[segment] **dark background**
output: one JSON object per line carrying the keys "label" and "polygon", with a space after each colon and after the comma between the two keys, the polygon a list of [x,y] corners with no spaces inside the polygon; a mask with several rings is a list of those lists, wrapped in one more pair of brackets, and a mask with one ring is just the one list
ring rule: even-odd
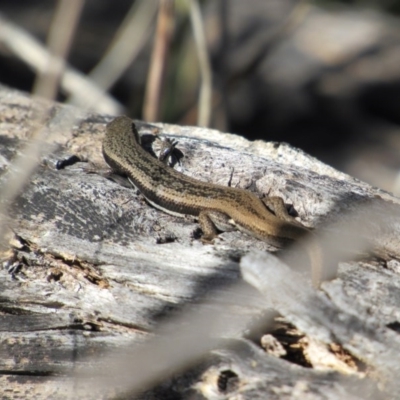
{"label": "dark background", "polygon": [[[283,24],[298,2],[291,0],[210,0],[201,2],[213,71],[213,115],[211,127],[242,135],[248,138],[288,142],[337,168],[385,189],[400,193],[398,174],[400,166],[400,100],[400,1],[318,1],[310,4],[308,11],[298,22],[294,29],[286,29]],[[161,121],[195,126],[199,77],[189,20],[181,4],[176,1],[174,34],[169,56],[162,102]],[[74,39],[68,62],[83,73],[88,73],[99,61],[118,27],[132,4],[132,0],[87,0]],[[143,99],[153,40],[152,35],[142,52],[113,87],[110,92],[127,107],[125,113],[134,118],[142,118]],[[56,2],[48,0],[4,1],[0,2],[0,13],[45,43]],[[32,89],[35,73],[2,44],[0,50],[0,83],[29,92]],[[63,101],[66,94],[59,92],[58,100]]]}

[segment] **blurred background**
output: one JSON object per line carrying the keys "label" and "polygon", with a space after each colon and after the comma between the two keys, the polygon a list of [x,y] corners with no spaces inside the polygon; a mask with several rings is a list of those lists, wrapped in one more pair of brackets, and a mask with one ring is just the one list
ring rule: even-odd
{"label": "blurred background", "polygon": [[[400,193],[400,0],[344,0],[340,1],[266,0],[66,0],[0,0],[0,84],[37,94],[38,76],[49,72],[48,53],[57,53],[56,39],[71,34],[71,39],[54,96],[60,102],[70,102],[112,114],[126,114],[133,118],[187,125],[202,125],[242,135],[246,138],[288,142],[338,169],[386,190]],[[81,99],[90,93],[83,82],[87,82],[103,90],[107,101],[99,102],[95,93],[89,102]]]}

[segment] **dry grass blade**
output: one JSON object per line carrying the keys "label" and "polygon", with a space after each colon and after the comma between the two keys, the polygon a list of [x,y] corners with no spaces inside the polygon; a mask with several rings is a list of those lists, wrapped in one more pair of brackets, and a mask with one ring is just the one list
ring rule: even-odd
{"label": "dry grass blade", "polygon": [[232,299],[243,299],[241,306],[250,306],[259,300],[258,296],[254,296],[254,292],[249,292],[248,286],[241,283],[230,288],[217,298],[215,303],[221,305],[211,307],[206,303],[190,307],[175,318],[163,324],[153,337],[141,344],[132,344],[132,347],[123,349],[117,353],[99,360],[94,360],[97,367],[89,371],[80,371],[75,378],[75,395],[82,395],[86,393],[101,392],[105,390],[120,393],[127,392],[131,395],[142,391],[201,360],[210,350],[224,347],[226,343],[225,337],[231,337],[240,336],[250,319],[249,316],[239,316],[230,312],[228,304],[232,304]]}
{"label": "dry grass blade", "polygon": [[174,24],[174,0],[161,0],[159,4],[159,11],[157,23],[157,27],[154,44],[147,81],[145,98],[143,108],[143,112],[144,120],[151,122],[160,119],[160,105],[162,94],[162,89],[170,46]]}
{"label": "dry grass blade", "polygon": [[33,90],[33,94],[49,99],[55,99],[57,94],[59,83],[65,64],[66,56],[72,41],[84,2],[83,0],[60,0],[57,5],[55,14],[53,18],[49,33],[48,46],[50,55],[47,61],[46,68],[38,74]]}
{"label": "dry grass blade", "polygon": [[[156,12],[157,2],[153,0],[142,0],[134,2],[131,8],[113,39],[103,58],[88,76],[100,88],[104,91],[108,90],[121,76],[137,56],[145,44],[150,34],[153,19]],[[94,105],[97,100],[97,97],[88,97],[75,96],[69,100],[70,103],[86,107]]]}
{"label": "dry grass blade", "polygon": [[2,243],[5,230],[7,210],[10,205],[23,189],[23,188],[37,168],[41,157],[51,152],[55,145],[49,145],[45,147],[43,145],[49,135],[72,129],[72,127],[79,115],[75,110],[63,109],[52,121],[52,126],[51,130],[47,127],[43,125],[43,118],[40,118],[36,121],[32,121],[32,131],[34,131],[34,137],[20,152],[13,163],[12,168],[10,168],[4,176],[0,184],[0,243]]}
{"label": "dry grass blade", "polygon": [[[253,253],[244,257],[241,262],[242,273],[245,280],[260,291],[268,299],[268,303],[274,305],[279,312],[293,323],[303,332],[325,343],[338,342],[345,348],[358,358],[376,369],[385,380],[389,391],[398,391],[399,387],[397,377],[400,371],[399,366],[400,342],[396,333],[384,326],[377,326],[369,321],[369,315],[353,315],[340,312],[337,307],[324,297],[313,291],[302,278],[271,254],[263,253]],[[370,250],[372,238],[381,236],[386,229],[391,229],[391,235],[396,235],[399,228],[400,214],[393,214],[393,210],[384,207],[380,208],[378,203],[372,201],[369,205],[359,206],[356,212],[349,213],[343,217],[341,221],[327,226],[324,233],[319,235],[319,243],[325,251],[327,265],[336,265],[338,260],[348,258],[350,250],[353,254],[364,253]],[[297,245],[295,251],[300,250]],[[328,271],[331,276],[333,271]]]}
{"label": "dry grass blade", "polygon": [[[20,27],[7,20],[4,16],[0,16],[0,40],[10,51],[34,70],[39,73],[45,73],[49,59],[54,59],[45,47],[31,35]],[[58,61],[64,65],[64,71],[61,77],[60,85],[63,91],[67,93],[72,94],[77,98],[96,98],[97,102],[93,107],[99,112],[116,114],[122,110],[122,106],[116,101],[101,91],[84,75],[67,64],[63,61]]]}
{"label": "dry grass blade", "polygon": [[190,16],[199,62],[201,77],[200,93],[199,97],[198,112],[198,120],[197,122],[198,126],[208,127],[210,123],[212,100],[212,74],[208,54],[206,41],[200,8],[197,0],[189,0],[190,6]]}
{"label": "dry grass blade", "polygon": [[[232,317],[226,303],[247,306],[263,303],[257,296],[253,296],[243,284],[239,283],[228,290],[215,301],[213,309],[205,304],[184,312],[178,317],[161,326],[156,335],[141,345],[136,345],[131,349],[124,349],[121,354],[112,356],[96,362],[100,367],[84,375],[80,372],[77,378],[77,387],[92,391],[100,387],[132,393],[141,391],[183,369],[192,365],[213,348],[225,346],[223,337],[239,337],[252,317]],[[266,304],[272,305],[306,334],[325,343],[339,342],[353,354],[371,365],[390,382],[386,388],[390,391],[396,391],[398,387],[395,377],[400,373],[398,359],[392,355],[399,353],[400,342],[395,333],[385,328],[378,327],[370,323],[367,318],[342,313],[325,297],[313,290],[299,274],[291,270],[275,256],[265,253],[252,253],[243,258],[241,265],[244,279],[269,298]],[[372,236],[371,226],[386,226],[388,217],[393,220],[393,214],[389,211],[380,214],[373,203],[359,208],[357,212],[347,215],[342,223],[330,226],[321,243],[327,250],[334,249],[337,257],[344,257],[350,248],[355,252],[362,252],[368,247],[367,242],[360,238],[359,231],[369,231]],[[339,232],[346,232],[346,249],[343,245],[343,235]],[[89,386],[85,383],[88,377],[94,386]],[[371,216],[368,221],[363,217],[367,214]],[[111,376],[108,372],[111,367],[114,372]],[[215,304],[226,304],[223,306],[215,306]],[[352,241],[348,237],[355,237]]]}
{"label": "dry grass blade", "polygon": [[[83,4],[81,0],[75,0],[72,4],[66,0],[60,0],[49,36],[48,41],[50,48],[50,54],[53,54],[57,57],[48,56],[46,66],[36,85],[37,92],[43,96],[53,97],[56,93],[60,76],[64,63],[60,57],[64,57],[67,55],[73,34],[76,28],[76,23]],[[37,167],[40,158],[43,154],[43,147],[42,143],[46,138],[49,132],[43,125],[47,115],[39,115],[32,122],[32,140],[22,151],[13,164],[13,168],[9,170],[7,176],[3,181],[0,190],[1,195],[0,208],[0,215],[6,215],[8,207],[22,189]],[[75,116],[68,118],[66,110],[62,114],[64,118],[59,119],[59,128],[67,126],[69,129],[75,120]],[[5,218],[0,221],[0,236],[1,242],[4,232]],[[51,146],[46,150],[51,152]],[[60,35],[64,35],[66,37],[59,38]]]}

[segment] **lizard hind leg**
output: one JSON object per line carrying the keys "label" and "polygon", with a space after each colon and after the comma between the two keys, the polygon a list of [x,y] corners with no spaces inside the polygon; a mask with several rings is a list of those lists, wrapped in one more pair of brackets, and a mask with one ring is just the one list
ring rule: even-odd
{"label": "lizard hind leg", "polygon": [[213,239],[217,237],[219,231],[231,231],[236,230],[234,223],[228,215],[222,212],[216,211],[212,211],[209,210],[205,211],[201,211],[198,217],[199,223],[203,233],[201,240],[204,243],[212,243]]}

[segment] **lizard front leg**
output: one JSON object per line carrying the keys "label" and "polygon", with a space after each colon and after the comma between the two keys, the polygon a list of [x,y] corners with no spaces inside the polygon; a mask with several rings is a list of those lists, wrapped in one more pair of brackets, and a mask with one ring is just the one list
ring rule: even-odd
{"label": "lizard front leg", "polygon": [[276,215],[280,219],[288,222],[295,225],[300,226],[307,230],[307,228],[293,217],[294,216],[290,215],[282,198],[277,196],[272,196],[270,197],[265,197],[261,198],[262,201],[268,209]]}

